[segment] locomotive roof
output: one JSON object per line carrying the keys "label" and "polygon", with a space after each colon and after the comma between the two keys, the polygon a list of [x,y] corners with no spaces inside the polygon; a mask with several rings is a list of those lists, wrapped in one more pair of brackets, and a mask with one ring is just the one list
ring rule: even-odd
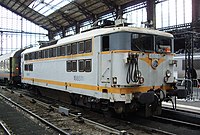
{"label": "locomotive roof", "polygon": [[104,28],[96,29],[81,33],[71,36],[63,38],[59,40],[58,40],[57,44],[41,48],[37,47],[38,48],[31,48],[24,51],[23,53],[33,52],[34,51],[41,50],[54,47],[57,46],[66,45],[66,44],[75,42],[83,40],[91,39],[93,37],[103,35],[119,32],[133,32],[138,33],[149,34],[163,36],[173,38],[173,36],[172,34],[161,31],[150,29],[145,28],[129,27],[113,27],[111,28]]}
{"label": "locomotive roof", "polygon": [[0,57],[0,61],[7,59],[9,59],[9,58],[14,56],[16,52],[20,51],[18,50],[20,49],[16,50],[12,52],[5,54],[1,55]]}
{"label": "locomotive roof", "polygon": [[132,27],[113,27],[111,28],[104,28],[96,29],[82,33],[77,34],[73,36],[67,37],[59,40],[57,44],[65,44],[67,42],[71,42],[75,40],[80,40],[101,35],[109,34],[119,32],[132,32],[139,33],[150,34],[164,36],[169,37],[173,37],[173,35],[169,33],[164,32],[156,30],[144,28]]}

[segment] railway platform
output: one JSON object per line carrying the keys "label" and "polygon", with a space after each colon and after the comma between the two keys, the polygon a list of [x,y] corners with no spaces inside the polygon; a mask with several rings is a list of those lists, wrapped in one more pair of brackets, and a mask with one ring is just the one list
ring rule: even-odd
{"label": "railway platform", "polygon": [[[193,88],[193,90],[192,94],[187,97],[189,98],[183,99],[176,99],[176,109],[186,111],[197,113],[199,113],[200,115],[200,88]],[[163,102],[163,107],[173,108],[173,107],[171,102]],[[173,102],[175,103],[175,101],[173,98]]]}
{"label": "railway platform", "polygon": [[6,103],[0,98],[0,121],[2,121],[7,125],[9,130],[12,134],[19,135],[47,135],[51,133],[47,131],[46,132],[45,127],[42,127],[38,124],[34,122],[16,109],[12,107]]}

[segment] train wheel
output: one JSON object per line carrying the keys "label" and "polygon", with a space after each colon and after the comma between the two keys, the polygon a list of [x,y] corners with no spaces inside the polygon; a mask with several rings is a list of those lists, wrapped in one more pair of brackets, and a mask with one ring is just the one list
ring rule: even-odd
{"label": "train wheel", "polygon": [[114,105],[114,109],[116,113],[120,114],[123,113],[125,108],[124,103],[115,103]]}

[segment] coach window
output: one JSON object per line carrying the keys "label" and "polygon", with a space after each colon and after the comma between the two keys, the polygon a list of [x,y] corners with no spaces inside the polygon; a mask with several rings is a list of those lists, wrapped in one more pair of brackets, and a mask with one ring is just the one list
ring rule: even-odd
{"label": "coach window", "polygon": [[49,57],[53,57],[53,48],[50,48],[49,51]]}
{"label": "coach window", "polygon": [[45,51],[43,49],[41,52],[41,58],[45,58]]}
{"label": "coach window", "polygon": [[65,56],[65,46],[61,46],[60,49],[61,56]]}
{"label": "coach window", "polygon": [[8,69],[10,72],[10,61],[9,59],[7,65],[8,63]]}
{"label": "coach window", "polygon": [[68,44],[67,47],[67,55],[71,55],[71,44]]}
{"label": "coach window", "polygon": [[38,52],[35,52],[35,59],[38,59]]}
{"label": "coach window", "polygon": [[77,62],[78,61],[74,60],[72,62],[72,70],[73,72],[77,72]]}
{"label": "coach window", "polygon": [[71,61],[67,61],[66,64],[67,68],[67,72],[71,72],[72,70],[72,62]]}
{"label": "coach window", "polygon": [[86,40],[85,43],[85,52],[88,53],[92,51],[92,40]]}
{"label": "coach window", "polygon": [[79,42],[78,46],[78,50],[79,54],[85,53],[84,52],[84,42],[82,41],[80,42]]}
{"label": "coach window", "polygon": [[107,35],[105,36],[103,36],[102,39],[102,51],[109,51],[109,36]]}
{"label": "coach window", "polygon": [[79,65],[78,68],[79,66],[79,72],[84,72],[85,64],[84,60],[80,60],[78,61]]}
{"label": "coach window", "polygon": [[45,58],[48,58],[49,56],[49,49],[46,49],[45,52]]}
{"label": "coach window", "polygon": [[85,60],[85,71],[87,72],[91,72],[92,65],[91,60],[92,59],[87,59],[89,60]]}
{"label": "coach window", "polygon": [[72,46],[72,54],[77,54],[77,43],[73,43]]}
{"label": "coach window", "polygon": [[61,47],[57,47],[57,56],[61,56]]}
{"label": "coach window", "polygon": [[4,70],[6,70],[6,60],[4,60]]}
{"label": "coach window", "polygon": [[2,60],[0,64],[1,68],[2,70],[3,68],[3,62]]}
{"label": "coach window", "polygon": [[56,48],[53,48],[53,57],[56,57]]}

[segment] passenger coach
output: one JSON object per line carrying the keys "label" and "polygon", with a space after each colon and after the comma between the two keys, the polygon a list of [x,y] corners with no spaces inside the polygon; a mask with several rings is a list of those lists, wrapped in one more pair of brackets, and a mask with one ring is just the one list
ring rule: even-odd
{"label": "passenger coach", "polygon": [[21,83],[21,52],[24,50],[18,50],[13,52],[0,56],[0,80],[6,83],[13,84],[17,84]]}

